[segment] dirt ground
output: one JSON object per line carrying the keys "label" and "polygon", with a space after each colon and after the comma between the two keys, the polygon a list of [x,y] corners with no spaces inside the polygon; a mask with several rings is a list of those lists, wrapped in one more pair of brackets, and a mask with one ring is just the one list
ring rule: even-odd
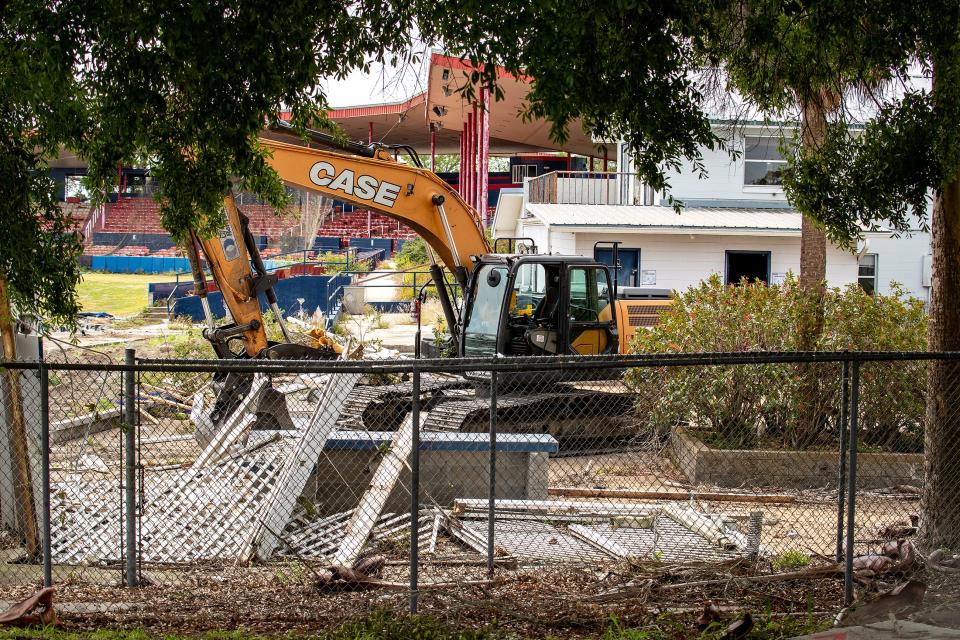
{"label": "dirt ground", "polygon": [[[499,627],[524,636],[585,637],[602,632],[613,619],[630,626],[654,623],[665,613],[688,620],[689,627],[708,599],[730,614],[743,610],[776,615],[829,617],[836,611],[842,583],[834,577],[808,581],[785,582],[774,587],[740,584],[732,578],[750,573],[753,568],[739,565],[708,569],[695,565],[598,565],[587,570],[562,568],[498,569],[490,580],[484,566],[456,567],[425,563],[421,567],[419,611],[459,625],[484,626],[495,620]],[[341,623],[346,618],[380,610],[407,611],[409,606],[408,571],[406,566],[389,564],[382,578],[398,586],[364,591],[333,592],[317,590],[311,571],[289,567],[246,569],[228,566],[184,576],[177,585],[150,585],[134,590],[85,584],[77,579],[57,586],[56,601],[68,629],[91,629],[103,626],[145,629],[154,634],[175,633],[180,635],[219,629],[241,629],[272,636],[315,632]],[[27,596],[35,586],[0,587],[0,598],[9,601]],[[702,582],[708,576],[712,582],[688,587],[679,585]]]}

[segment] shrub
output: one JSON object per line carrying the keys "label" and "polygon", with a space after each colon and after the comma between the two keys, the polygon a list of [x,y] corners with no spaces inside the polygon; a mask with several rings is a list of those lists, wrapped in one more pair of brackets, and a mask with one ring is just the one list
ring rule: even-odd
{"label": "shrub", "polygon": [[403,270],[413,267],[426,265],[428,262],[427,245],[422,238],[417,237],[405,241],[400,250],[395,254],[393,258],[397,268]]}
{"label": "shrub", "polygon": [[[643,397],[639,409],[649,427],[662,436],[677,424],[690,423],[709,428],[708,438],[717,446],[751,448],[760,442],[804,448],[833,444],[839,434],[840,363],[797,364],[637,368],[627,374],[627,383]],[[717,275],[679,295],[654,329],[637,333],[631,347],[637,353],[791,351],[797,348],[798,323],[816,302],[791,275],[782,285],[747,284],[725,286]],[[815,349],[823,351],[916,351],[925,349],[927,316],[922,301],[906,297],[898,287],[891,295],[870,297],[855,285],[827,290],[824,300],[824,326]],[[861,366],[860,409],[861,440],[867,445],[893,450],[921,450],[926,377],[923,363],[879,362]],[[801,397],[813,398],[814,407],[802,407],[817,418],[813,425],[799,425]]]}

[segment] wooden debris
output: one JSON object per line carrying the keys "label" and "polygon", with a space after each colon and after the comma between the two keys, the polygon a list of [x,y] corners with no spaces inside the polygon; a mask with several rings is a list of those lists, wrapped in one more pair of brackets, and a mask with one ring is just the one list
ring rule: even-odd
{"label": "wooden debris", "polygon": [[600,533],[579,524],[572,524],[568,527],[568,531],[575,537],[585,542],[591,546],[617,559],[626,559],[631,555],[629,551],[621,545]]}
{"label": "wooden debris", "polygon": [[434,515],[429,544],[428,549],[428,553],[431,554],[435,553],[439,533],[443,519],[443,514],[438,510]]}
{"label": "wooden debris", "polygon": [[[323,388],[313,415],[298,439],[288,448],[281,468],[266,499],[266,512],[262,520],[274,530],[282,530],[291,519],[297,500],[302,494],[309,478],[340,415],[343,405],[359,378],[358,374],[344,373],[337,376],[331,376]],[[270,558],[277,542],[272,536],[264,535],[263,526],[258,526],[249,538],[250,552],[244,560],[252,560],[254,556],[263,559]]]}
{"label": "wooden debris", "polygon": [[190,412],[192,409],[191,405],[166,398],[153,394],[148,394],[147,398],[152,402],[169,406],[176,408],[181,411]]}
{"label": "wooden debris", "polygon": [[594,489],[574,487],[551,487],[547,490],[549,495],[561,497],[634,499],[641,500],[663,500],[686,501],[691,499],[705,501],[721,501],[751,503],[775,503],[784,504],[796,502],[796,496],[785,494],[741,494],[727,493],[663,491],[648,491],[609,489]]}
{"label": "wooden debris", "polygon": [[[0,614],[0,625],[5,626],[22,627],[38,625],[45,627],[60,626],[53,604],[54,587],[47,587],[14,604]],[[39,613],[33,613],[39,608]]]}
{"label": "wooden debris", "polygon": [[[184,404],[188,404],[188,399],[186,398],[178,391],[144,382],[140,380],[139,385],[144,388],[150,389],[167,395]],[[151,395],[151,398],[156,397]]]}
{"label": "wooden debris", "polygon": [[[157,426],[161,425],[160,421],[143,408],[141,407],[139,410],[139,414],[142,419],[151,424]],[[141,444],[144,444],[146,439],[141,439]],[[188,439],[193,439],[193,436],[187,436]]]}
{"label": "wooden debris", "polygon": [[725,549],[748,549],[749,545],[745,535],[731,531],[726,529],[714,519],[705,514],[698,512],[688,505],[668,504],[662,507],[662,513],[688,529]]}
{"label": "wooden debris", "polygon": [[468,527],[464,526],[454,515],[448,513],[444,513],[445,519],[444,523],[446,531],[453,537],[475,551],[482,554],[486,554],[487,550],[487,540]]}
{"label": "wooden debris", "polygon": [[359,504],[346,528],[346,533],[334,558],[333,563],[338,566],[348,566],[356,559],[371,533],[412,451],[413,433],[414,428],[412,414],[408,414],[401,428],[395,433],[389,450],[384,456]]}
{"label": "wooden debris", "polygon": [[194,440],[194,435],[181,435],[163,436],[151,438],[143,438],[139,441],[141,445],[150,445]]}
{"label": "wooden debris", "polygon": [[820,567],[816,567],[790,572],[749,576],[734,576],[723,578],[679,583],[661,584],[656,587],[660,591],[673,591],[710,586],[738,583],[767,583],[798,580],[808,580],[836,576],[842,576],[844,572],[842,565],[837,564]]}
{"label": "wooden debris", "polygon": [[[498,518],[515,514],[523,515],[525,517],[541,517],[560,520],[567,519],[598,519],[605,520],[618,516],[628,516],[641,517],[649,515],[649,506],[631,503],[607,503],[580,501],[503,499],[495,501],[495,513]],[[473,499],[459,498],[454,500],[453,511],[454,515],[475,514],[487,514],[489,504],[487,499]]]}

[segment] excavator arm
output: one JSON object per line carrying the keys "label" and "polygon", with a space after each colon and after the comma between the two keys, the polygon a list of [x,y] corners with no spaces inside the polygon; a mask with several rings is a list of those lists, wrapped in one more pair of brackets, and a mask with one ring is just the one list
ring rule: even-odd
{"label": "excavator arm", "polygon": [[371,149],[372,157],[363,157],[291,144],[268,138],[260,139],[273,155],[267,160],[287,184],[315,191],[333,199],[377,212],[399,221],[412,228],[426,242],[437,257],[464,286],[473,266],[471,256],[484,255],[491,251],[476,213],[449,185],[430,170],[397,162],[388,150],[381,148]]}
{"label": "excavator arm", "polygon": [[[282,126],[261,136],[260,143],[269,150],[268,162],[286,184],[322,194],[333,199],[383,214],[412,228],[429,246],[431,255],[453,273],[461,287],[465,287],[474,266],[473,256],[485,255],[491,251],[477,216],[456,191],[434,173],[424,168],[398,162],[390,151],[383,147],[342,141],[321,132],[310,132],[311,140],[338,150],[322,149],[276,139],[273,134],[288,135],[289,129]],[[216,237],[196,241],[201,245],[214,279],[221,290],[234,322],[225,328],[208,327],[208,335],[220,357],[229,357],[224,346],[227,340],[241,340],[247,357],[258,357],[268,345],[258,298],[263,293],[275,307],[272,276],[266,273],[248,226],[232,195],[223,198],[227,225]],[[435,261],[431,268],[449,327],[454,331],[458,322],[439,266]],[[198,295],[206,295],[194,251],[191,256]]]}

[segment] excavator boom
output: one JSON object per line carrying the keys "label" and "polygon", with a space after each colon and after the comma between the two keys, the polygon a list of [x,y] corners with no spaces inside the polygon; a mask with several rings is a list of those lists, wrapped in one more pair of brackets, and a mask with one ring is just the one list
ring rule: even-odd
{"label": "excavator boom", "polygon": [[377,212],[404,223],[422,237],[436,256],[457,278],[461,285],[465,285],[467,276],[473,269],[472,256],[480,256],[491,252],[479,220],[475,213],[456,191],[431,171],[398,162],[385,149],[378,149],[373,157],[363,157],[297,145],[261,137],[261,142],[272,154],[268,161],[286,183],[301,188],[315,191],[333,199]]}

